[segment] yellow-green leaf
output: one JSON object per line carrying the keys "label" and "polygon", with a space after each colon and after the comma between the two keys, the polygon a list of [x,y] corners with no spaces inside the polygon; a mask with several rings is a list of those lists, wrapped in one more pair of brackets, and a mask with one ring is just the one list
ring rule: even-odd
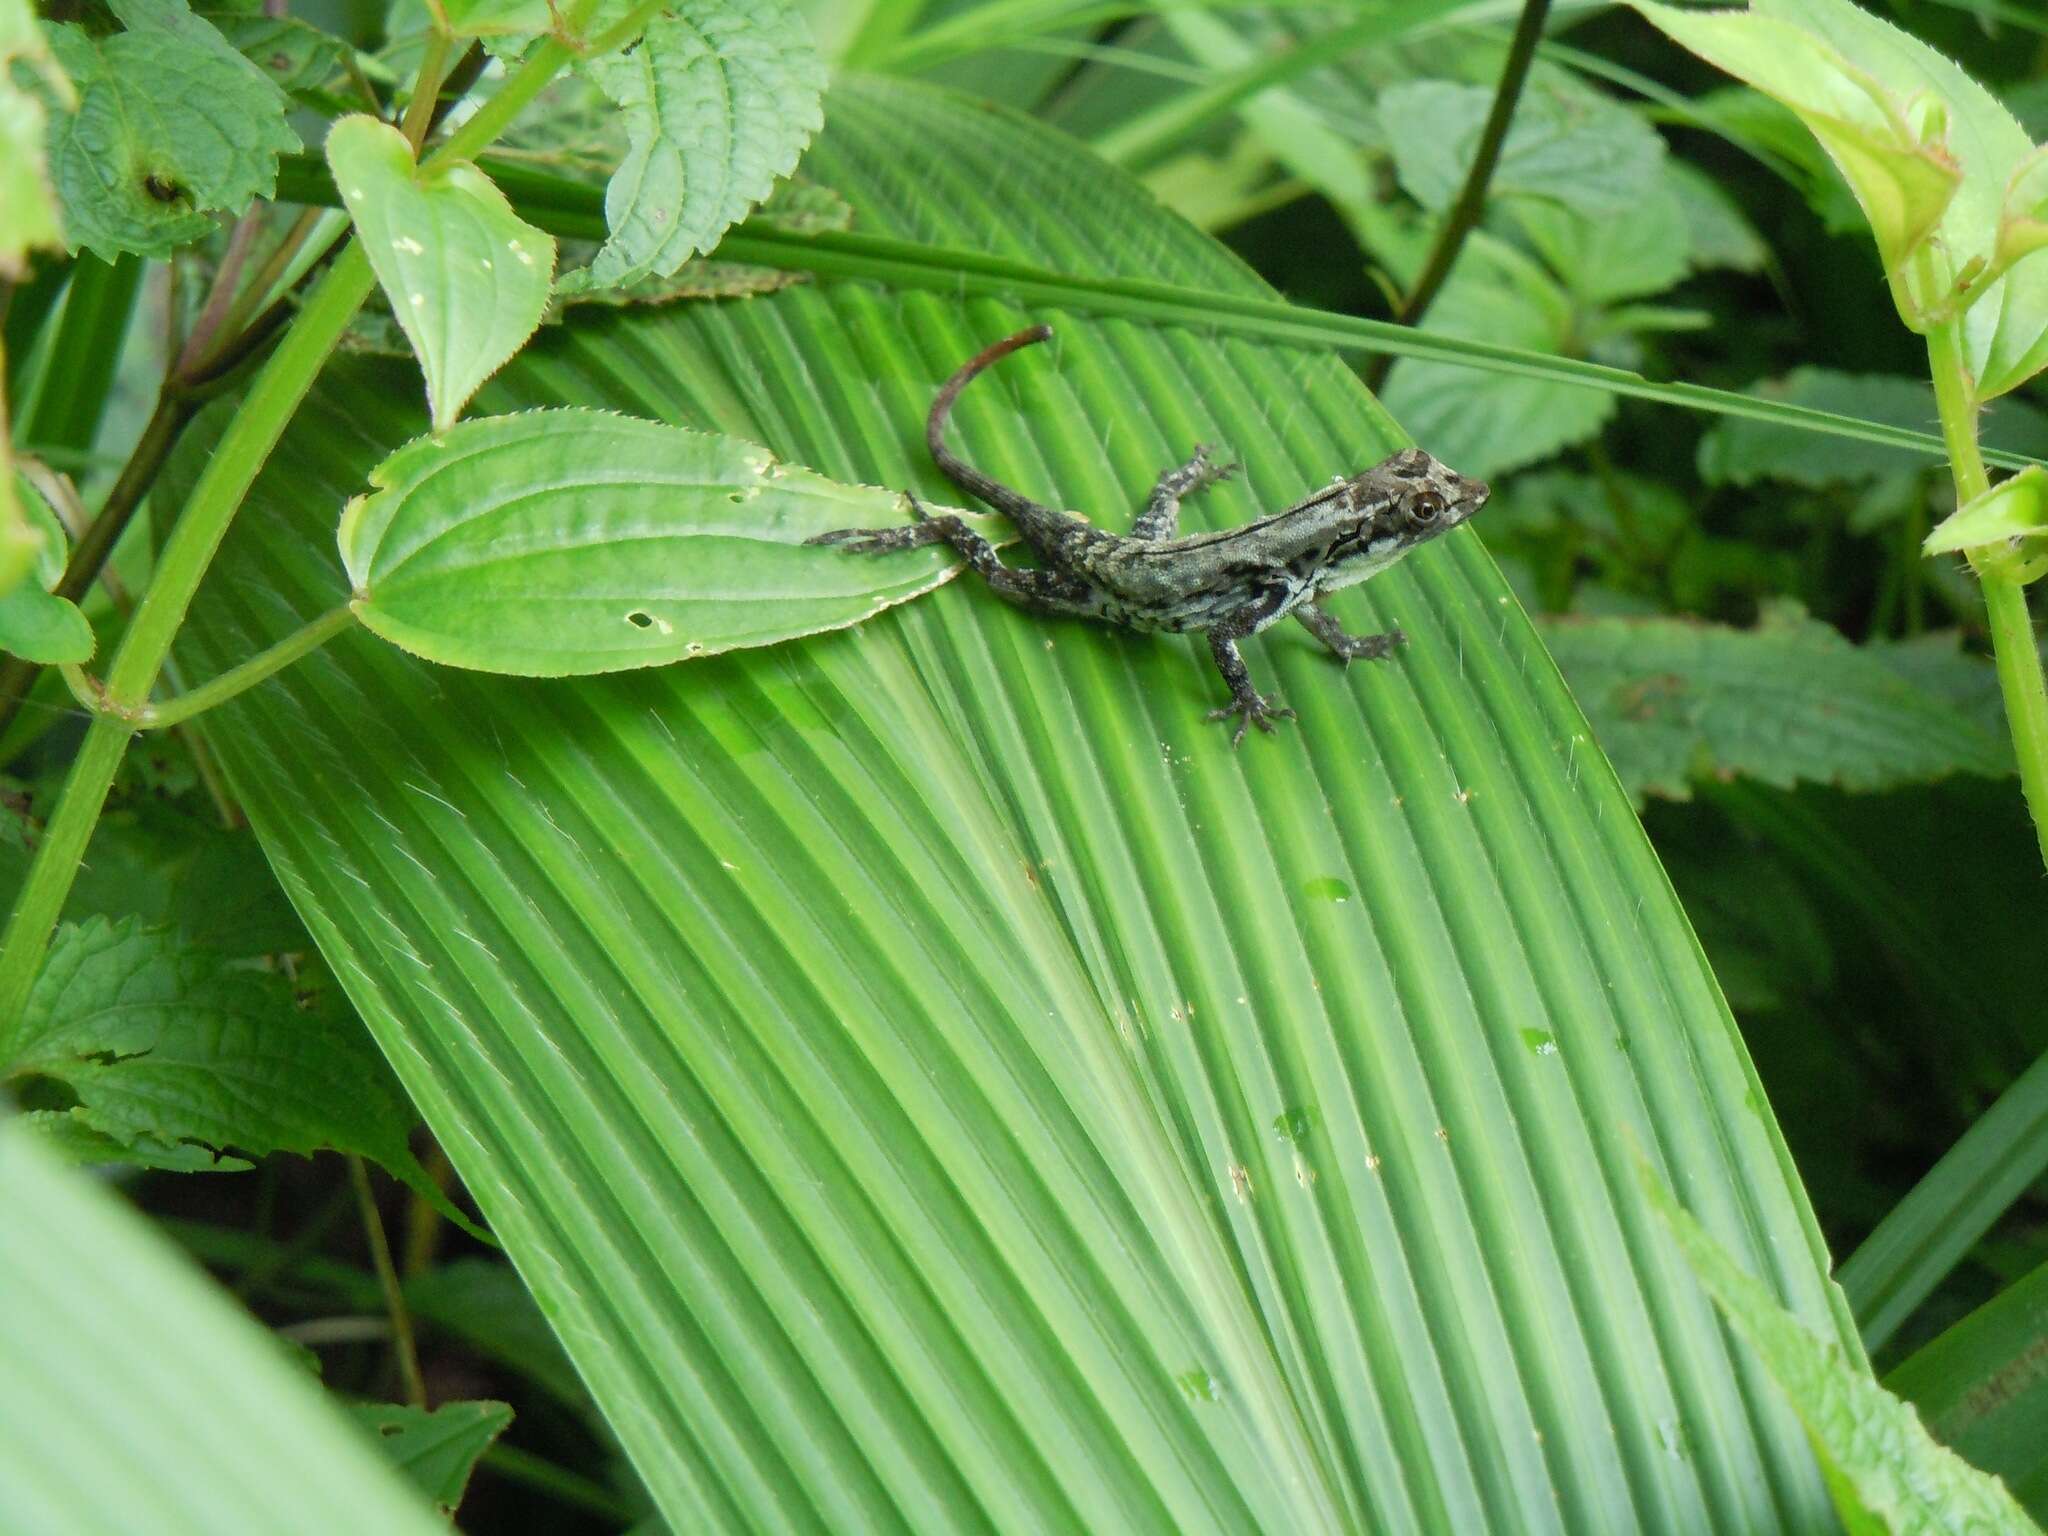
{"label": "yellow-green leaf", "polygon": [[1923,554],[1959,551],[2012,539],[2038,537],[2048,530],[2048,471],[2033,465],[2004,480],[1962,506],[1930,531],[1923,543]]}

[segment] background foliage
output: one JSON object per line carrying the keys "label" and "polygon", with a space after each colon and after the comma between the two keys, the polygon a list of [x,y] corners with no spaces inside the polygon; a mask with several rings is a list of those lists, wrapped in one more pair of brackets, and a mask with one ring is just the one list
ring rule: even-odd
{"label": "background foliage", "polygon": [[[59,1532],[119,1519],[74,1467],[104,1425],[181,1475],[195,1529],[265,1528],[266,1483],[226,1490],[216,1465],[318,1468],[318,1508],[456,1509],[463,1529],[578,1528],[1817,1529],[1858,1508],[1897,1530],[2025,1519],[1918,1435],[1865,1364],[2039,1517],[2048,1506],[2041,1291],[2048,1056],[2034,955],[2042,889],[1974,581],[1920,543],[1954,506],[1925,365],[1851,191],[1800,121],[1609,6],[1555,5],[1472,228],[1407,357],[1369,358],[1460,198],[1523,8],[1480,0],[1244,9],[1039,3],[587,6],[577,71],[538,5],[246,8],[135,1],[0,15],[0,165],[0,253],[15,472],[1,514],[0,649],[134,680],[160,592],[207,567],[163,536],[264,466],[172,652],[160,703],[224,673],[365,592],[358,631],[176,732],[90,735],[53,670],[6,726],[0,892],[28,892],[68,774],[121,763],[50,947],[0,1034],[16,1118],[0,1135],[10,1247],[0,1294],[0,1421],[49,1427],[40,1459],[0,1455],[0,1478]],[[1037,318],[1060,342],[977,386],[961,434],[992,470],[1118,527],[1154,472],[1205,439],[1247,465],[1189,517],[1233,523],[1412,438],[1496,490],[1478,523],[1348,599],[1352,628],[1399,621],[1414,641],[1399,663],[1343,671],[1277,632],[1250,649],[1302,717],[1299,732],[1228,754],[1192,646],[1020,619],[927,560],[874,576],[791,558],[802,531],[889,517],[896,486],[946,501],[917,440],[932,389],[975,346]],[[1881,9],[2048,138],[2048,26],[2017,6],[1906,0]],[[136,1376],[65,1291],[91,1273],[136,1283],[98,1302],[140,1341],[188,1316],[238,1362],[239,1442],[196,1362]],[[491,606],[463,595],[504,546],[494,495],[564,512],[607,566],[509,567]],[[555,675],[803,636],[899,604],[850,630],[606,679],[486,679],[403,656]],[[1983,438],[2009,465],[2048,455],[2037,381],[1987,412]],[[730,549],[705,507],[768,485],[777,534]],[[274,379],[325,325],[345,348],[296,417]],[[284,1366],[170,1247],[197,1259],[320,1373]],[[121,1173],[140,1222],[48,1162],[49,1151]],[[530,414],[595,406],[725,439]],[[1901,1493],[1869,1470],[1924,1455],[1930,1481]],[[265,408],[284,441],[242,447]]]}

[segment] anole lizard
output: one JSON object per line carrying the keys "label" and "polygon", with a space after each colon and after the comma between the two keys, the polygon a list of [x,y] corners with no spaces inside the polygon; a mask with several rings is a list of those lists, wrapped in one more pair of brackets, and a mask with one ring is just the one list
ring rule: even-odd
{"label": "anole lizard", "polygon": [[929,515],[912,495],[913,524],[893,528],[833,530],[808,541],[880,554],[942,541],[951,544],[1001,597],[1033,611],[1087,617],[1140,630],[1206,632],[1214,659],[1233,695],[1210,719],[1238,718],[1234,747],[1251,724],[1270,732],[1272,719],[1295,716],[1293,709],[1277,708],[1253,688],[1237,642],[1291,614],[1342,660],[1383,658],[1406,639],[1400,631],[1360,636],[1348,634],[1315,600],[1374,575],[1419,545],[1472,517],[1489,497],[1487,484],[1458,475],[1418,448],[1399,452],[1355,477],[1339,480],[1291,507],[1235,529],[1177,537],[1180,500],[1229,476],[1238,466],[1213,463],[1200,445],[1186,463],[1163,472],[1128,535],[1117,535],[1066,512],[1040,505],[956,457],[942,441],[947,419],[964,386],[992,363],[1053,333],[1041,324],[993,344],[957,370],[936,395],[927,419],[927,444],[940,470],[965,490],[1007,515],[1044,564],[1032,570],[1003,565],[993,545],[956,515]]}

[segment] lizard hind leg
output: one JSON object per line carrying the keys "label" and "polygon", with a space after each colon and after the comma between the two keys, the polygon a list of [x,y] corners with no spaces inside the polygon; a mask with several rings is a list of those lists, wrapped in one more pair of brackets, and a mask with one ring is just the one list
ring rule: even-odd
{"label": "lizard hind leg", "polygon": [[1189,460],[1161,474],[1144,508],[1134,522],[1130,537],[1147,541],[1170,540],[1177,536],[1181,500],[1237,473],[1239,466],[1234,463],[1217,464],[1210,460],[1208,446],[1198,444]]}

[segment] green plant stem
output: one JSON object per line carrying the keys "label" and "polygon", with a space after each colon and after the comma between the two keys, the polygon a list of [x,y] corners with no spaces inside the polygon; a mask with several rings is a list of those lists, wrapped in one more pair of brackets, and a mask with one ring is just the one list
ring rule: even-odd
{"label": "green plant stem", "polygon": [[[161,554],[154,578],[138,606],[106,678],[107,703],[116,711],[133,714],[146,704],[169,649],[216,549],[263,464],[375,282],[359,243],[352,240],[307,295],[299,314],[260,371],[204,469]],[[20,1017],[131,733],[118,717],[102,716],[90,726],[0,940],[0,1031]],[[490,102],[458,129],[429,161],[468,156],[493,139],[572,57],[568,44],[552,37],[539,44]],[[596,0],[578,0],[567,26],[580,27]]]}
{"label": "green plant stem", "polygon": [[[1422,271],[1394,314],[1397,323],[1413,326],[1420,323],[1447,279],[1469,233],[1476,226],[1485,206],[1487,193],[1548,16],[1551,0],[1525,0],[1471,167],[1436,234]],[[1383,387],[1392,359],[1384,353],[1374,358],[1365,371],[1366,385],[1376,393]]]}
{"label": "green plant stem", "polygon": [[451,49],[451,38],[436,29],[429,34],[414,89],[403,118],[401,130],[417,156],[433,118]]}
{"label": "green plant stem", "polygon": [[[1972,566],[1982,585],[1995,661],[2025,799],[2044,861],[2048,863],[2048,688],[2022,582],[2016,576],[2011,555],[2001,548],[1969,551]],[[1958,506],[1986,494],[1991,485],[1977,437],[1978,405],[1973,382],[1962,356],[1960,321],[1951,321],[1928,332],[1929,361],[1943,436],[1948,447]]]}
{"label": "green plant stem", "polygon": [[363,1158],[351,1152],[345,1156],[367,1244],[389,1319],[394,1350],[409,1404],[424,1411],[428,1406],[427,1394],[419,1362],[413,1326]]}
{"label": "green plant stem", "polygon": [[176,725],[240,694],[313,651],[356,623],[353,608],[343,603],[292,634],[213,679],[166,702],[145,706],[132,723],[145,730]]}
{"label": "green plant stem", "polygon": [[497,1474],[548,1495],[560,1502],[616,1522],[632,1522],[641,1509],[600,1484],[518,1447],[497,1443],[485,1450],[480,1463]]}

